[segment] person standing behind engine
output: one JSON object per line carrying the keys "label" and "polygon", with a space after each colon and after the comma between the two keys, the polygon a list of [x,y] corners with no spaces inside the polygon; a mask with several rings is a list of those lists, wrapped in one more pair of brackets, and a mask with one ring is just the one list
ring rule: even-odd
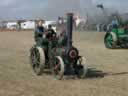
{"label": "person standing behind engine", "polygon": [[56,33],[52,27],[52,25],[48,25],[47,33],[48,31],[47,38],[49,38],[56,37]]}

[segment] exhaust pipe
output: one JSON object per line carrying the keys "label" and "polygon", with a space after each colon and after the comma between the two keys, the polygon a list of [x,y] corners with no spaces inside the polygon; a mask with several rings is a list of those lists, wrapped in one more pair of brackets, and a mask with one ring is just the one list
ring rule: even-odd
{"label": "exhaust pipe", "polygon": [[72,46],[72,38],[73,24],[73,13],[68,13],[67,16],[67,32],[66,30],[67,34],[67,45],[68,51]]}

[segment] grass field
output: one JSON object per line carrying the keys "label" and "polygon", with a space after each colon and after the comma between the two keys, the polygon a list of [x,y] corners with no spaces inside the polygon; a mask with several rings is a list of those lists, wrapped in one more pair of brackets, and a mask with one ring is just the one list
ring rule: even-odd
{"label": "grass field", "polygon": [[[77,79],[76,80],[72,79],[66,79],[61,81],[55,80],[54,79],[51,75],[47,75],[45,74],[39,77],[36,76],[33,72],[31,67],[30,67],[28,55],[29,55],[29,50],[32,45],[34,44],[33,35],[31,31],[26,31],[28,32],[0,32],[0,96],[128,96],[128,50],[121,49],[115,50],[110,50],[105,48],[103,43],[104,33],[88,32],[78,32],[74,33],[74,44],[79,49],[81,54],[87,58],[87,60],[89,68],[94,68],[96,72],[93,72],[94,76],[89,77],[83,80]],[[104,75],[103,77],[99,77],[100,75]]]}

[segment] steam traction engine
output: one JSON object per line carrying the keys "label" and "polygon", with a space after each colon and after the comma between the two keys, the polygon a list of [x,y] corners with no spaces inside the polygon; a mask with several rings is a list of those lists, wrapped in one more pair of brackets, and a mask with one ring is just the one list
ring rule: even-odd
{"label": "steam traction engine", "polygon": [[68,13],[67,16],[67,29],[65,33],[61,36],[57,37],[57,36],[53,38],[53,37],[49,39],[50,38],[45,38],[48,36],[42,36],[42,38],[39,43],[34,45],[30,50],[30,59],[31,65],[34,71],[37,75],[40,75],[45,72],[45,69],[49,69],[51,73],[55,76],[55,78],[59,79],[59,80],[63,78],[64,75],[72,74],[78,76],[80,78],[84,78],[86,75],[87,70],[86,63],[86,59],[83,57],[79,55],[79,53],[78,49],[73,46],[72,43],[72,38],[73,20],[73,15],[72,13]]}
{"label": "steam traction engine", "polygon": [[120,48],[128,48],[128,24],[124,24],[126,25],[121,25],[117,28],[112,28],[112,31],[107,33],[106,34],[104,38],[104,43],[106,47],[107,48],[111,49]]}

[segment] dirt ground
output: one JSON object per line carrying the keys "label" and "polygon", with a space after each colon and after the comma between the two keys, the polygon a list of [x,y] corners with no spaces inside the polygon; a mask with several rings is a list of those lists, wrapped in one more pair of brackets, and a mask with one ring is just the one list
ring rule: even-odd
{"label": "dirt ground", "polygon": [[81,54],[87,58],[88,66],[92,71],[91,72],[92,76],[89,77],[83,80],[77,79],[76,80],[72,79],[67,79],[59,81],[60,80],[54,80],[54,79],[51,75],[47,75],[45,74],[39,77],[34,74],[31,67],[30,68],[29,60],[28,56],[30,47],[31,47],[34,42],[33,40],[33,36],[31,31],[26,31],[28,32],[0,32],[0,96],[128,96],[128,50],[124,49],[113,50],[107,49],[104,46],[103,40],[104,36],[104,33],[88,32],[78,32],[74,33],[74,44],[79,49]]}

